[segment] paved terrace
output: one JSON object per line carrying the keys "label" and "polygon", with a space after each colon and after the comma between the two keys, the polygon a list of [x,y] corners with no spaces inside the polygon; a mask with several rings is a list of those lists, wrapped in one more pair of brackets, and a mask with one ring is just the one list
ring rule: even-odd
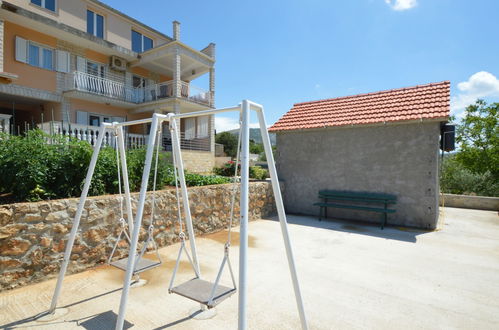
{"label": "paved terrace", "polygon": [[[386,329],[497,329],[499,321],[499,219],[496,212],[443,208],[445,223],[440,231],[426,232],[390,227],[382,231],[375,226],[343,222],[321,222],[309,217],[289,216],[290,226],[310,329],[356,329],[361,328]],[[89,271],[67,277],[59,306],[67,308],[67,314],[47,322],[33,321],[31,317],[45,310],[49,306],[55,279],[0,294],[0,328],[11,329],[112,329],[119,303],[123,273],[106,265]],[[277,221],[261,220],[250,223],[250,269],[249,324],[251,329],[298,329],[299,322]],[[208,320],[189,319],[189,311],[197,308],[197,304],[178,296],[166,293],[178,245],[161,249],[161,255],[166,262],[160,267],[143,274],[142,278],[149,280],[146,286],[132,289],[126,318],[127,324],[135,329],[233,329],[237,327],[237,296],[233,296],[217,307],[217,316]],[[224,232],[199,238],[200,259],[203,265],[202,270],[209,279],[214,277],[221,259]],[[191,277],[184,262],[179,279]],[[233,264],[237,270],[237,244],[233,250]]]}

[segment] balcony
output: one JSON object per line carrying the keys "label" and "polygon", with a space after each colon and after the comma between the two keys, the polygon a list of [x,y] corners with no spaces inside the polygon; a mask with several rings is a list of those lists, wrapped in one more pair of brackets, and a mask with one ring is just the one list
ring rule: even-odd
{"label": "balcony", "polygon": [[[48,134],[53,135],[58,135],[73,138],[82,141],[87,141],[93,146],[98,136],[99,127],[76,124],[66,124],[62,126],[60,122],[46,122],[41,124],[38,124],[39,128]],[[182,150],[207,151],[211,151],[211,142],[210,137],[201,138],[195,137],[186,137],[184,132],[180,132],[180,142]],[[149,135],[136,134],[125,132],[125,147],[128,149],[133,149],[143,147],[147,144]],[[168,151],[172,151],[172,139],[169,130],[164,130],[162,141],[163,150]],[[116,145],[114,137],[107,131],[103,141],[103,146],[109,146],[114,148]]]}
{"label": "balcony", "polygon": [[[39,128],[46,133],[52,135],[57,135],[74,138],[81,141],[88,141],[92,146],[96,142],[98,135],[99,127],[76,124],[68,124],[61,126],[60,122],[47,122],[39,124]],[[125,147],[128,149],[132,149],[139,148],[147,144],[148,136],[149,135],[135,134],[125,132]],[[102,142],[104,146],[110,146],[114,148],[116,144],[115,140],[111,133],[107,132]]]}
{"label": "balcony", "polygon": [[[140,104],[173,98],[175,85],[173,80],[143,87],[133,87],[118,81],[82,72],[76,71],[67,75],[66,87],[66,91],[76,91],[83,92],[123,102],[135,104]],[[180,97],[195,103],[207,106],[212,104],[210,92],[204,90],[182,81],[180,88]]]}

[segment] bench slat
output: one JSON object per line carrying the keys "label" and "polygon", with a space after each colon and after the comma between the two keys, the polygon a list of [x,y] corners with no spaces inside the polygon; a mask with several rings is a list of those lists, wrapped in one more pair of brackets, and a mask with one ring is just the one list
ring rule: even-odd
{"label": "bench slat", "polygon": [[391,200],[395,200],[397,199],[395,195],[386,194],[380,193],[358,192],[341,191],[331,190],[320,190],[319,195],[329,196],[346,197],[359,198],[374,199]]}
{"label": "bench slat", "polygon": [[312,204],[315,206],[328,207],[342,208],[349,209],[354,209],[361,210],[378,212],[383,213],[395,213],[396,211],[397,210],[389,209],[377,208],[361,206],[347,205],[342,204],[326,203],[316,203]]}
{"label": "bench slat", "polygon": [[319,194],[319,198],[325,198],[335,200],[354,201],[370,203],[382,203],[397,204],[396,200],[386,198],[384,199],[363,198],[359,197],[348,197],[333,195],[327,195]]}

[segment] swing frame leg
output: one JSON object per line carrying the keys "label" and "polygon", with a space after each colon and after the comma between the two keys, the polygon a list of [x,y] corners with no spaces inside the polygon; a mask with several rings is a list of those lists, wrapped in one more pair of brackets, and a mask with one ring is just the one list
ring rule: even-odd
{"label": "swing frame leg", "polygon": [[61,293],[63,281],[64,280],[76,236],[87,197],[93,175],[106,130],[113,125],[109,123],[102,123],[102,124],[99,130],[99,134],[95,143],[94,148],[82,191],[69,237],[67,242],[63,259],[51,303],[48,313],[53,314],[57,306],[58,299]]}
{"label": "swing frame leg", "polygon": [[257,114],[266,157],[267,161],[276,205],[283,239],[285,247],[289,270],[292,279],[296,302],[299,314],[302,329],[304,330],[308,329],[305,311],[295,264],[291,242],[289,234],[286,216],[281,192],[278,179],[275,163],[266,122],[265,120],[263,106],[252,103],[252,105],[255,109]]}

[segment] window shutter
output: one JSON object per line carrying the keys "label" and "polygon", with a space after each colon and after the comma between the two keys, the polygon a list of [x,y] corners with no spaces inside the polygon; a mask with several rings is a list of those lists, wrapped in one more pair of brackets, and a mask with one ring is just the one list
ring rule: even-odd
{"label": "window shutter", "polygon": [[76,123],[82,125],[88,125],[88,113],[84,111],[76,111]]}
{"label": "window shutter", "polygon": [[78,56],[77,57],[77,61],[76,65],[77,71],[81,72],[85,72],[86,74],[86,59],[82,57]]}
{"label": "window shutter", "polygon": [[197,130],[198,138],[204,138],[208,137],[208,124],[209,116],[202,116],[197,118],[198,120],[198,128]]}
{"label": "window shutter", "polygon": [[69,52],[64,51],[60,50],[56,50],[56,71],[66,73],[70,71],[70,56]]}
{"label": "window shutter", "polygon": [[20,62],[27,63],[27,47],[28,45],[27,40],[22,38],[18,36],[16,36],[15,45],[16,46],[15,53],[15,59]]}
{"label": "window shutter", "polygon": [[195,138],[195,128],[196,128],[195,124],[196,120],[195,118],[186,118],[185,121],[185,134],[184,136],[186,140],[190,140]]}

